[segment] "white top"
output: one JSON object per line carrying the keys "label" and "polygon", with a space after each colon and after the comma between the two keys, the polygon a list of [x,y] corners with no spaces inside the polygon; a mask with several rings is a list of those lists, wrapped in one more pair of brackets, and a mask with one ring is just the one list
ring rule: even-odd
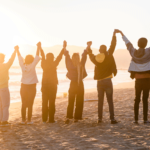
{"label": "white top", "polygon": [[130,42],[125,35],[123,36],[122,37],[123,41],[124,39],[125,44],[131,43]]}
{"label": "white top", "polygon": [[129,67],[129,71],[128,69],[129,73],[131,71],[138,72],[142,72],[149,71],[150,69],[150,61],[146,63],[142,64],[138,64],[133,61],[132,60]]}
{"label": "white top", "polygon": [[38,81],[35,68],[39,61],[40,61],[40,57],[38,56],[35,57],[33,62],[32,63],[28,65],[24,64],[24,62],[22,56],[19,56],[18,59],[19,59],[19,63],[21,67],[22,71],[22,77],[21,82],[24,84],[33,84],[38,83]]}

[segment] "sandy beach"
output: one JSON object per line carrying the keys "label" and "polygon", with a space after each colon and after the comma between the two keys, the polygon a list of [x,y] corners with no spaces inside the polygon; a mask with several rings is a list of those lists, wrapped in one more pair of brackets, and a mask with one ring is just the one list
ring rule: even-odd
{"label": "sandy beach", "polygon": [[[115,115],[119,123],[114,125],[110,124],[108,105],[105,97],[103,116],[103,123],[97,125],[97,101],[88,101],[84,103],[83,119],[77,123],[70,122],[68,125],[64,124],[67,106],[67,98],[58,98],[56,101],[56,117],[57,123],[53,124],[42,124],[41,115],[41,99],[36,99],[34,105],[33,117],[34,125],[19,125],[21,120],[21,116],[20,111],[21,103],[15,103],[11,104],[10,111],[10,122],[13,124],[9,127],[0,127],[0,149],[3,150],[29,150],[33,149],[38,150],[77,150],[90,150],[107,149],[111,149],[115,150],[119,149],[128,150],[126,149],[141,150],[150,149],[150,125],[144,125],[142,118],[143,114],[142,107],[142,102],[140,106],[139,125],[133,124],[133,115],[134,93],[134,82],[130,83],[124,83],[116,85],[114,91],[114,95]],[[95,88],[91,90],[87,90],[85,95],[85,99],[97,99],[97,92]]]}

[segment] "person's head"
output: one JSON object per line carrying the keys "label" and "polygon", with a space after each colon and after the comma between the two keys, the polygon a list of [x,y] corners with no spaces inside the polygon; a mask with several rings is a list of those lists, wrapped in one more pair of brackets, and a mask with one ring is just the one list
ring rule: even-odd
{"label": "person's head", "polygon": [[77,66],[80,62],[80,57],[78,53],[73,53],[72,57],[72,61],[74,66],[77,67]]}
{"label": "person's head", "polygon": [[5,59],[5,55],[1,53],[0,54],[0,63],[4,63]]}
{"label": "person's head", "polygon": [[140,38],[138,41],[138,47],[141,48],[145,48],[147,45],[148,40],[145,38]]}
{"label": "person's head", "polygon": [[101,45],[99,49],[99,52],[102,53],[106,53],[107,49],[108,48],[104,45]]}
{"label": "person's head", "polygon": [[30,64],[34,61],[34,57],[31,55],[27,55],[25,58],[25,64],[29,65]]}
{"label": "person's head", "polygon": [[47,61],[52,62],[54,61],[54,57],[53,53],[47,53],[46,58]]}

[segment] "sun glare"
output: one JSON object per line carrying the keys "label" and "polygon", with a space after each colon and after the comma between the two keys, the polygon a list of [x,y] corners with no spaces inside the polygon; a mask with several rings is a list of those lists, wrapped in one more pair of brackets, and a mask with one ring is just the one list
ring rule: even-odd
{"label": "sun glare", "polygon": [[0,18],[1,22],[0,27],[0,41],[1,45],[0,52],[6,54],[4,55],[10,56],[13,50],[12,47],[13,49],[13,37],[15,33],[15,29],[16,30],[10,18],[2,13],[1,11],[0,13]]}

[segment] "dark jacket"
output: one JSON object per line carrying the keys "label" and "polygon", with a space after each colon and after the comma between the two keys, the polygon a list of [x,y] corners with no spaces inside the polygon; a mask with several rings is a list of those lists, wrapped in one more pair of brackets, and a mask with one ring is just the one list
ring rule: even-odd
{"label": "dark jacket", "polygon": [[[78,81],[78,76],[77,67],[74,66],[72,60],[71,59],[68,51],[65,51],[64,55],[66,56],[65,59],[66,67],[68,71],[69,72],[65,75],[72,81]],[[81,71],[81,77],[79,77],[83,80],[87,75],[87,73],[85,69],[85,65],[87,58],[87,53],[85,50],[82,55],[81,62],[80,61],[81,69],[80,67]]]}
{"label": "dark jacket", "polygon": [[113,36],[111,43],[111,45],[109,49],[105,54],[105,58],[103,62],[101,63],[97,62],[95,58],[95,56],[96,55],[92,54],[92,50],[89,50],[89,55],[90,59],[95,65],[95,70],[94,79],[97,80],[103,79],[113,74],[114,74],[114,77],[117,73],[116,65],[113,55],[116,45],[116,36]]}
{"label": "dark jacket", "polygon": [[57,71],[57,67],[59,64],[59,63],[61,60],[64,53],[64,52],[63,48],[60,53],[55,60],[56,61],[51,62],[53,63],[47,63],[49,62],[45,59],[45,55],[43,49],[41,53],[42,57],[41,66],[43,70],[42,84],[42,88],[45,87],[49,87],[51,85],[56,85],[58,84]]}

